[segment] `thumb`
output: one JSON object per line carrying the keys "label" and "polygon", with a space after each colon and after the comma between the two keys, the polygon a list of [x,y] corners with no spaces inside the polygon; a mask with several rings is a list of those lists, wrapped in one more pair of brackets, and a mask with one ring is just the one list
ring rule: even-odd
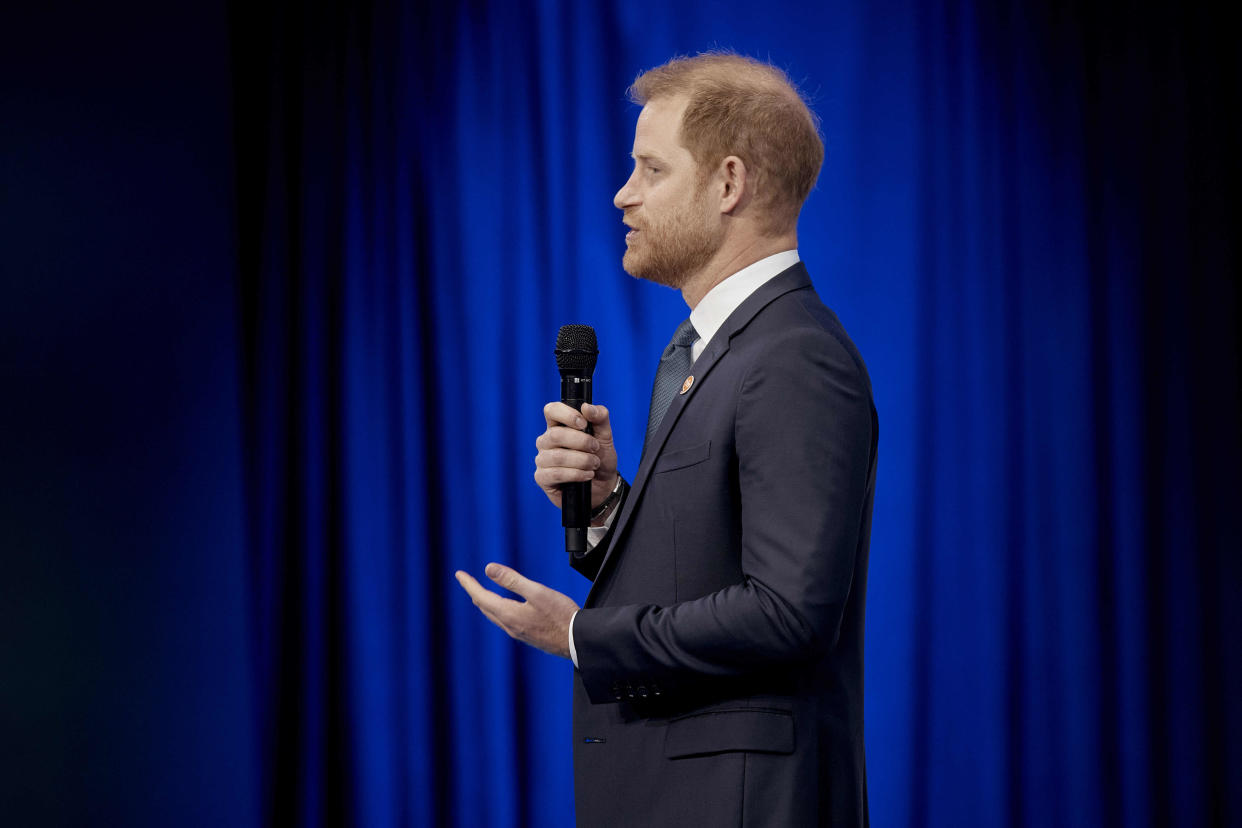
{"label": "thumb", "polygon": [[584,404],[580,412],[592,424],[596,438],[611,440],[611,432],[609,412],[607,408],[600,405]]}
{"label": "thumb", "polygon": [[534,584],[515,570],[509,567],[494,562],[488,564],[485,568],[485,573],[493,582],[509,591],[526,598],[531,591],[531,588]]}

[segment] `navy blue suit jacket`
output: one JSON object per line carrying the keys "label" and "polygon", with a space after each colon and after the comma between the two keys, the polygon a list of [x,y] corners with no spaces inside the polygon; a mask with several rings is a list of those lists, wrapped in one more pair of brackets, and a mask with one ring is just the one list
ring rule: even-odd
{"label": "navy blue suit jacket", "polygon": [[574,735],[576,804],[580,826],[866,825],[867,811],[863,732],[863,621],[878,425],[866,366],[836,316],[820,301],[801,263],[766,282],[729,317],[694,364],[692,386],[674,400],[645,455],[608,537],[572,565],[594,582],[575,623]]}

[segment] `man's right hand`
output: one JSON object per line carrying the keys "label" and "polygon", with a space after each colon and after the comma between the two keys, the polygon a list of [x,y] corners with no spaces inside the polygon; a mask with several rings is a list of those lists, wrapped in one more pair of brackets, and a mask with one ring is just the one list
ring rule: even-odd
{"label": "man's right hand", "polygon": [[[534,479],[558,509],[562,504],[560,483],[591,481],[591,504],[593,509],[609,496],[617,482],[617,457],[607,408],[584,403],[581,414],[563,402],[549,402],[543,409],[547,430],[537,438]],[[593,427],[594,435],[585,432],[588,421]]]}

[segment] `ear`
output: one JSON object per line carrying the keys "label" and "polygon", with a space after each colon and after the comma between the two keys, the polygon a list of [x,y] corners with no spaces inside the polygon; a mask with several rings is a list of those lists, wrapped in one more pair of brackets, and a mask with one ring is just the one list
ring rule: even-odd
{"label": "ear", "polygon": [[748,186],[748,172],[744,162],[739,157],[730,155],[726,157],[721,161],[717,171],[718,191],[720,195],[720,212],[725,214],[731,213],[749,197]]}

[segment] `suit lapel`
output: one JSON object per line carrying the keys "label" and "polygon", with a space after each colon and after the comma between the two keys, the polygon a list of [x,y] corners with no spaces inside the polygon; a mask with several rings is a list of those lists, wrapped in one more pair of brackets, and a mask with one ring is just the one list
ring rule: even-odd
{"label": "suit lapel", "polygon": [[669,434],[696,393],[708,379],[709,373],[729,349],[732,338],[740,333],[761,310],[777,298],[791,291],[812,286],[804,264],[798,262],[759,287],[730,315],[691,367],[690,375],[695,377],[691,387],[674,398],[640,463],[624,506],[615,523],[611,541],[586,600],[588,606],[604,576],[605,569],[622,539]]}

